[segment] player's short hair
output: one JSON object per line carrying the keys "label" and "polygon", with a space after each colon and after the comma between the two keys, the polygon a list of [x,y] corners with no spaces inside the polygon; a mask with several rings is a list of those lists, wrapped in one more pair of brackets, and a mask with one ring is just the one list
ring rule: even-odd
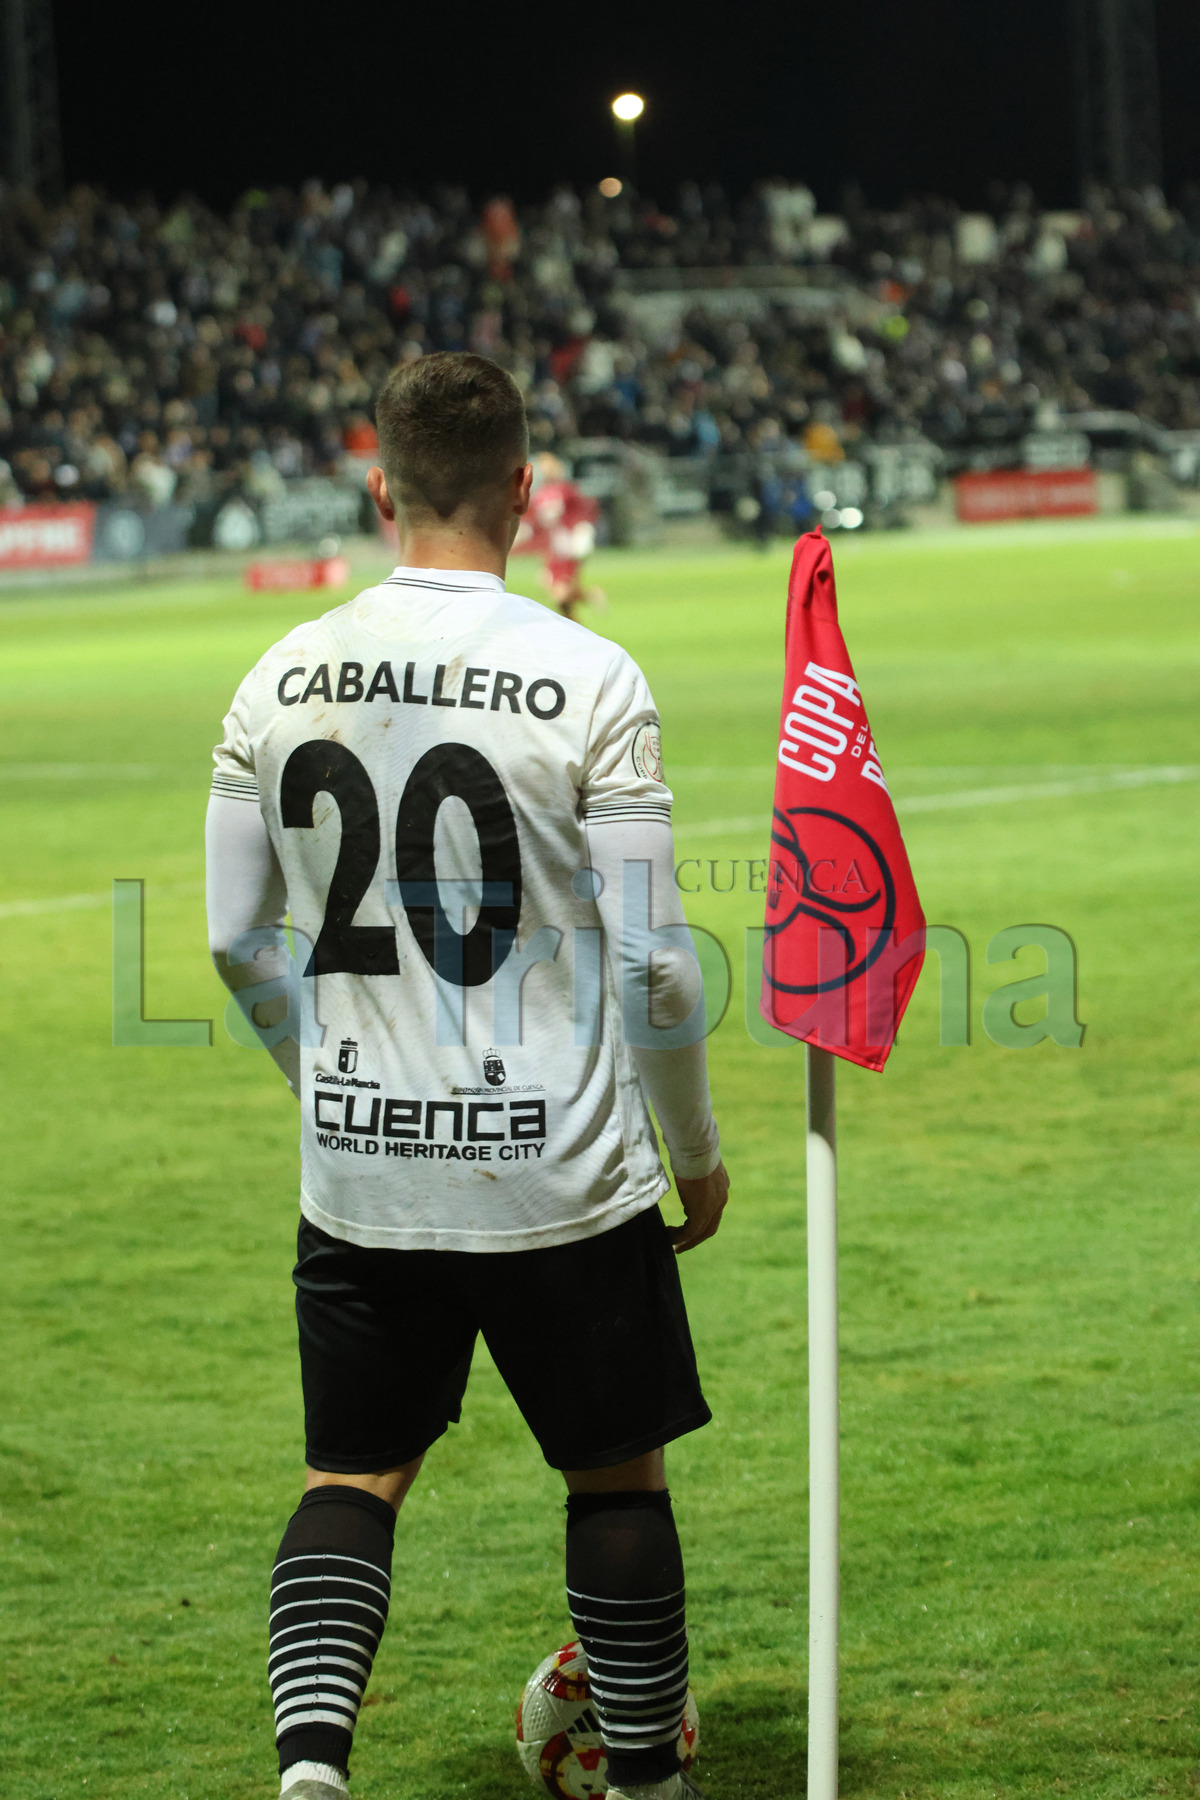
{"label": "player's short hair", "polygon": [[474,353],[439,351],[393,369],[376,400],[376,423],[382,464],[393,503],[405,509],[431,508],[445,519],[474,494],[503,484],[528,458],[528,429],[522,396],[514,379],[496,363]]}

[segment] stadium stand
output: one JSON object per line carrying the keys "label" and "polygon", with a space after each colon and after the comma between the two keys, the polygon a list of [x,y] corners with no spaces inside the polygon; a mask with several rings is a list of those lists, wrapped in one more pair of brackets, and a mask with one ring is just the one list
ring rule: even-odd
{"label": "stadium stand", "polygon": [[926,198],[887,213],[850,201],[841,216],[818,214],[807,188],[769,181],[736,205],[717,187],[685,186],[672,213],[641,197],[557,189],[546,204],[516,209],[501,196],[479,208],[453,187],[422,199],[366,184],[310,182],[301,190],[249,191],[225,218],[194,199],[124,205],[83,186],[52,208],[16,190],[0,196],[0,501],[120,497],[210,511],[234,495],[269,501],[295,476],[336,473],[372,452],[371,395],[392,363],[437,348],[474,348],[512,368],[526,393],[535,445],[554,449],[581,438],[640,446],[665,458],[794,457],[823,464],[909,442],[935,446],[950,469],[1017,466],[1030,432],[1088,434],[1084,454],[1105,442],[1177,449],[1200,429],[1200,193],[1170,207],[1159,193],[1093,194],[1077,213],[1044,212],[1024,188],[1002,194],[991,213],[965,214],[948,201]]}

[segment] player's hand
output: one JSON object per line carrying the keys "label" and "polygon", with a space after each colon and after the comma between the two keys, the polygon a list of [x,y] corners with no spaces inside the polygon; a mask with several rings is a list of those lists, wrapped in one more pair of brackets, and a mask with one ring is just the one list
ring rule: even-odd
{"label": "player's hand", "polygon": [[729,1194],[730,1182],[728,1173],[722,1160],[708,1176],[690,1179],[675,1177],[675,1186],[686,1215],[685,1225],[670,1228],[676,1254],[681,1254],[713,1236],[718,1229]]}

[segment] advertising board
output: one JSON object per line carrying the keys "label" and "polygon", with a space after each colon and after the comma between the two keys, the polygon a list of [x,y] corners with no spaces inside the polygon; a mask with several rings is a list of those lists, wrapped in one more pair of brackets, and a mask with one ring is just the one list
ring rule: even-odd
{"label": "advertising board", "polygon": [[91,557],[96,508],[92,504],[80,502],[69,504],[38,504],[0,508],[0,569],[38,568],[84,563]]}
{"label": "advertising board", "polygon": [[1089,468],[1059,470],[1012,470],[962,474],[955,482],[956,513],[959,520],[970,523],[1041,517],[1063,517],[1089,515],[1098,511],[1098,496],[1095,472]]}

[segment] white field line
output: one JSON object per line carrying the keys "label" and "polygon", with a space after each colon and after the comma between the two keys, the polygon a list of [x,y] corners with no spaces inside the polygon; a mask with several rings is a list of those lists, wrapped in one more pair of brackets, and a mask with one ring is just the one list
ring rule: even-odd
{"label": "white field line", "polygon": [[857,557],[899,552],[1015,548],[1052,544],[1125,539],[1165,539],[1193,537],[1200,531],[1200,520],[1195,515],[1138,517],[1127,514],[1078,519],[1006,521],[968,525],[953,524],[905,533],[854,533],[848,540],[840,533],[834,555],[850,554]]}
{"label": "white field line", "polygon": [[152,780],[158,773],[157,765],[138,764],[59,763],[0,763],[0,787],[5,781],[38,780]]}
{"label": "white field line", "polygon": [[[1010,773],[1015,770],[1047,780],[1061,778],[1074,779],[1089,775],[1104,775],[1161,766],[1119,764],[1106,762],[1097,764],[945,765],[888,765],[893,780],[928,779],[936,777],[958,781]],[[773,772],[770,764],[706,766],[680,766],[672,763],[667,771],[671,784],[680,779],[767,779]]]}
{"label": "white field line", "polygon": [[51,913],[95,908],[112,899],[110,895],[88,894],[76,894],[43,899],[33,899],[0,904],[0,919],[36,916]]}
{"label": "white field line", "polygon": [[901,798],[896,804],[899,814],[951,809],[956,807],[1001,804],[1035,798],[1056,798],[1157,785],[1172,785],[1200,780],[1200,765],[1176,765],[1112,771],[1034,784],[1017,784],[969,790],[958,793]]}
{"label": "white field line", "polygon": [[[898,815],[954,810],[1046,798],[1058,798],[1138,788],[1153,785],[1171,785],[1200,781],[1200,765],[1157,766],[1128,769],[1035,783],[986,787],[932,795],[902,797],[895,802]],[[698,825],[680,827],[680,837],[688,839],[714,837],[733,832],[766,830],[767,818],[762,814],[710,821]]]}
{"label": "white field line", "polygon": [[[1158,765],[1149,767],[1118,770],[1046,782],[989,787],[942,794],[901,798],[895,803],[898,815],[1018,802],[1030,799],[1055,798],[1200,781],[1200,765]],[[0,903],[0,920],[107,906],[111,903],[111,892],[71,895]],[[711,821],[682,829],[687,839],[716,836],[732,832],[765,830],[768,821],[763,814]],[[150,897],[201,892],[204,883],[195,882],[150,889]]]}
{"label": "white field line", "polygon": [[[30,917],[70,911],[95,909],[110,906],[112,902],[111,888],[106,892],[57,896],[0,903],[0,919]],[[202,892],[205,884],[199,881],[187,883],[148,887],[147,898],[154,899]]]}

